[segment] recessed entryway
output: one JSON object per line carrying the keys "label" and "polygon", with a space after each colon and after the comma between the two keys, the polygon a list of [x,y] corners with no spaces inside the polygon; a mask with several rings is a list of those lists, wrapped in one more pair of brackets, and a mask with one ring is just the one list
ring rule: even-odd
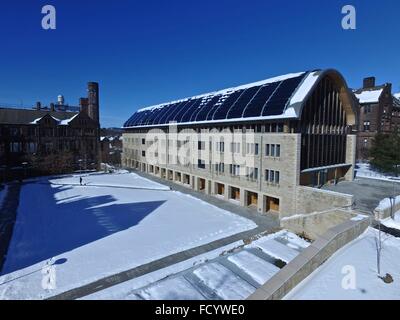
{"label": "recessed entryway", "polygon": [[221,183],[216,183],[215,186],[215,192],[217,195],[224,196],[225,192],[225,185]]}
{"label": "recessed entryway", "polygon": [[202,178],[198,178],[198,191],[205,192],[206,190],[206,180]]}
{"label": "recessed entryway", "polygon": [[279,212],[280,206],[280,200],[277,198],[268,196],[264,196],[265,206],[265,211],[266,213],[273,212]]}
{"label": "recessed entryway", "polygon": [[258,194],[254,192],[248,191],[246,191],[246,205],[250,207],[257,207],[258,203]]}
{"label": "recessed entryway", "polygon": [[240,189],[235,187],[230,187],[229,194],[229,199],[236,200],[236,201],[240,201]]}

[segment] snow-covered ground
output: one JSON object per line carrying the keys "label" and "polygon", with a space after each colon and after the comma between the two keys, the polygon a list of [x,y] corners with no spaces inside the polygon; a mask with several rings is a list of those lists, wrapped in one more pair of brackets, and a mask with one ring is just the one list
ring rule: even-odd
{"label": "snow-covered ground", "polygon": [[[120,300],[141,299],[149,300],[228,299],[245,299],[281,269],[273,263],[278,259],[282,261],[289,257],[293,258],[309,245],[309,243],[290,232],[284,230],[265,236],[246,245],[241,242],[235,243],[180,263],[106,289],[85,297],[84,299],[116,299]],[[278,246],[280,251],[274,251]],[[273,257],[269,252],[275,252]]]}
{"label": "snow-covered ground", "polygon": [[330,299],[343,299],[348,300],[369,299],[373,300],[378,299],[385,299],[396,300],[400,299],[400,239],[383,233],[383,248],[381,258],[381,273],[383,276],[387,273],[391,275],[394,281],[388,284],[384,283],[377,275],[377,258],[375,240],[378,231],[370,227],[364,234],[337,252],[332,257],[288,294],[285,299],[323,300]]}
{"label": "snow-covered ground", "polygon": [[357,164],[358,168],[356,169],[357,173],[356,177],[361,177],[375,179],[388,181],[392,181],[399,182],[400,184],[400,177],[398,177],[387,175],[382,174],[376,171],[371,168],[369,163],[363,162],[358,162]]}
{"label": "snow-covered ground", "polygon": [[[21,192],[17,218],[9,250],[0,279],[0,299],[40,299],[65,291],[187,249],[199,246],[256,227],[253,222],[182,193],[171,191],[166,187],[130,173],[120,174],[92,174],[84,176],[83,181],[87,186],[79,186],[79,175],[56,178],[49,181],[40,178],[36,183],[24,185]],[[55,271],[56,287],[51,289],[41,283],[46,276],[42,274],[42,268],[50,264]]]}
{"label": "snow-covered ground", "polygon": [[394,219],[393,219],[390,217],[383,220],[381,220],[381,223],[386,226],[386,227],[400,230],[400,211],[396,211],[394,215]]}

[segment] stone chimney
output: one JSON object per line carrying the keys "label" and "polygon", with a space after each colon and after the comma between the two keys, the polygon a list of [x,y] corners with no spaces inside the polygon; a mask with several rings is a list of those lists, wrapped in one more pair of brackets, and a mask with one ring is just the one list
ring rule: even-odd
{"label": "stone chimney", "polygon": [[88,98],[80,98],[79,101],[80,111],[86,114],[87,116],[88,114]]}
{"label": "stone chimney", "polygon": [[54,103],[50,103],[50,111],[53,112],[55,111],[55,104]]}
{"label": "stone chimney", "polygon": [[98,123],[99,123],[99,84],[95,82],[89,82],[88,85],[88,114],[90,118],[91,118]]}
{"label": "stone chimney", "polygon": [[41,102],[36,102],[35,109],[37,110],[41,110]]}
{"label": "stone chimney", "polygon": [[363,79],[363,88],[366,89],[375,87],[376,79],[375,77],[368,77]]}

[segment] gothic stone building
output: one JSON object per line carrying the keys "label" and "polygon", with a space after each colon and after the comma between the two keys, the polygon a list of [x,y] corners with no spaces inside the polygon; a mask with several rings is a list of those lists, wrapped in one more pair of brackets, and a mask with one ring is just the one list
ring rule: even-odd
{"label": "gothic stone building", "polygon": [[[357,124],[356,107],[353,96],[341,74],[334,70],[318,70],[282,76],[246,85],[180,100],[138,110],[124,125],[123,144],[123,166],[133,168],[240,205],[252,207],[262,214],[271,214],[281,218],[299,213],[305,213],[349,205],[348,198],[341,194],[323,191],[315,187],[345,179],[352,180],[354,176],[356,137],[353,131]],[[251,143],[244,134],[237,140],[224,141],[218,133],[224,132],[251,133]],[[182,157],[176,160],[175,147],[186,145],[188,158],[194,156],[198,161],[182,161]],[[252,161],[242,164],[234,163],[235,154]],[[185,132],[199,133],[199,139],[193,143]],[[155,136],[148,134],[155,131]]]}
{"label": "gothic stone building", "polygon": [[65,105],[62,96],[59,96],[59,100],[56,105],[52,103],[49,107],[42,107],[40,103],[31,109],[8,108],[0,107],[0,167],[4,170],[20,167],[22,163],[30,165],[29,160],[33,155],[46,155],[54,153],[68,152],[73,155],[73,166],[77,168],[83,166],[97,168],[99,153],[99,107],[98,84],[91,82],[88,86],[88,98],[80,98],[80,106],[76,107]]}
{"label": "gothic stone building", "polygon": [[390,133],[400,127],[400,102],[392,93],[392,85],[388,83],[381,85],[376,85],[374,76],[364,79],[362,88],[354,91],[354,93],[359,102],[359,130],[357,136],[357,158],[361,160],[368,158],[368,152],[371,147],[373,139],[377,133]]}

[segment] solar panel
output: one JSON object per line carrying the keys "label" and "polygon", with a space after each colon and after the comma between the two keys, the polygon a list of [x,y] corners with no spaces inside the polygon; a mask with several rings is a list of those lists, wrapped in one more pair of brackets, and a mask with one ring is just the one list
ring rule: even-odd
{"label": "solar panel", "polygon": [[215,112],[212,119],[215,120],[226,119],[227,114],[231,106],[233,105],[243,92],[245,90],[238,90],[233,92],[229,95],[229,96],[224,102]]}
{"label": "solar panel", "polygon": [[199,98],[193,98],[178,102],[165,104],[158,107],[137,112],[126,121],[124,125],[126,127],[146,125],[157,125],[168,124],[171,120],[180,123],[233,119],[255,117],[270,116],[283,114],[286,106],[291,97],[307,73],[304,73],[299,76],[279,81],[265,83],[261,85],[255,84],[244,89],[243,87],[215,94],[205,95]]}
{"label": "solar panel", "polygon": [[203,121],[207,120],[207,116],[209,112],[218,101],[219,100],[221,96],[219,95],[217,96],[215,96],[207,103],[201,108],[200,112],[198,112],[195,118],[195,121]]}
{"label": "solar panel", "polygon": [[188,108],[187,108],[186,112],[182,115],[180,122],[189,122],[192,115],[195,109],[196,110],[200,104],[202,99],[200,98],[196,98],[198,99],[195,99],[193,104]]}
{"label": "solar panel", "polygon": [[294,91],[300,83],[303,77],[297,77],[295,78],[287,79],[281,83],[271,98],[267,103],[265,107],[262,115],[265,116],[277,115],[282,114],[287,103],[292,95]]}
{"label": "solar panel", "polygon": [[173,108],[163,120],[163,123],[167,124],[172,121],[174,121],[174,118],[177,113],[189,103],[189,100],[185,100],[187,101],[183,101]]}
{"label": "solar panel", "polygon": [[243,117],[256,117],[261,115],[262,109],[265,103],[275,90],[280,82],[275,82],[275,83],[264,85],[253,98],[247,106],[243,113]]}
{"label": "solar panel", "polygon": [[229,110],[226,118],[229,119],[242,118],[242,114],[244,109],[260,88],[260,86],[255,86],[257,87],[253,87],[246,89],[233,105],[231,106],[230,110]]}
{"label": "solar panel", "polygon": [[182,117],[186,112],[196,101],[195,99],[190,99],[187,104],[183,107],[179,108],[179,110],[174,117],[172,121],[181,122],[181,119]]}
{"label": "solar panel", "polygon": [[168,116],[173,112],[174,112],[175,108],[176,108],[183,102],[175,102],[177,103],[173,103],[169,106],[167,108],[159,118],[157,118],[158,124],[166,124],[167,122],[165,121]]}

